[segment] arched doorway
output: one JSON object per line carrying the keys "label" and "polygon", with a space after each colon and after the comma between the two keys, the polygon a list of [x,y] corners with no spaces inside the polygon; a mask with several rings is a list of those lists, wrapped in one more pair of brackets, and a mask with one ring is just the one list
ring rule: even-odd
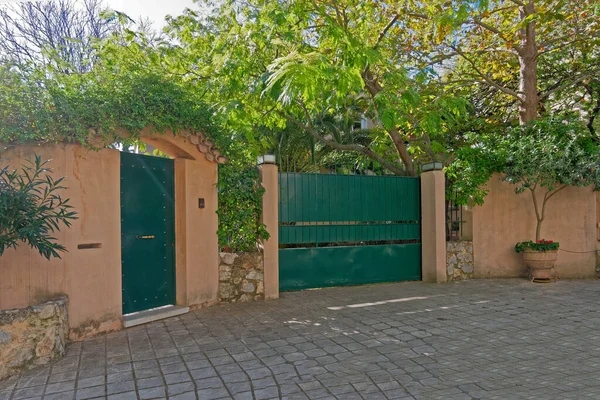
{"label": "arched doorway", "polygon": [[175,135],[170,132],[155,135],[148,130],[141,132],[140,139],[170,158],[121,152],[121,230],[122,252],[122,302],[125,326],[131,326],[148,321],[147,316],[171,316],[187,311],[187,306],[212,302],[215,297],[217,272],[213,265],[214,250],[207,246],[214,246],[216,198],[215,191],[217,164],[226,160],[203,135],[190,133]]}

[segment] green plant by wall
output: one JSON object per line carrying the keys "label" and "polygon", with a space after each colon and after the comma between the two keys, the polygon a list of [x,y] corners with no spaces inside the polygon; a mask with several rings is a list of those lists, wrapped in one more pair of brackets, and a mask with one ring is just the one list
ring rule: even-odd
{"label": "green plant by wall", "polygon": [[515,246],[515,252],[520,253],[527,251],[525,250],[530,250],[540,252],[555,251],[559,249],[560,245],[559,243],[551,240],[539,239],[541,240],[518,242]]}
{"label": "green plant by wall", "polygon": [[60,195],[60,191],[66,188],[62,185],[65,178],[53,179],[52,170],[47,167],[48,160],[43,162],[37,154],[33,161],[29,160],[22,166],[21,170],[10,170],[6,167],[0,169],[0,257],[7,248],[16,248],[19,243],[25,243],[35,249],[43,256],[48,259],[52,257],[60,258],[59,252],[65,252],[66,248],[57,242],[53,235],[60,230],[62,223],[67,227],[71,227],[71,221],[78,217],[69,203],[69,199],[63,199]]}
{"label": "green plant by wall", "polygon": [[540,119],[530,124],[509,129],[502,135],[479,136],[471,146],[466,146],[459,150],[455,162],[448,168],[449,176],[453,178],[453,189],[459,194],[457,203],[464,204],[482,204],[487,193],[485,185],[494,173],[501,173],[503,180],[513,185],[517,194],[526,193],[532,200],[531,205],[536,217],[536,240],[541,240],[542,227],[549,201],[558,193],[570,186],[586,187],[591,186],[596,190],[600,190],[600,148],[597,137],[592,136],[582,121],[577,118],[556,116]]}
{"label": "green plant by wall", "polygon": [[217,212],[219,216],[219,248],[235,251],[255,251],[260,239],[268,239],[269,235],[265,225],[261,223],[262,207],[262,197],[265,189],[260,185],[260,175],[256,166],[244,167],[232,164],[219,166],[219,207]]}

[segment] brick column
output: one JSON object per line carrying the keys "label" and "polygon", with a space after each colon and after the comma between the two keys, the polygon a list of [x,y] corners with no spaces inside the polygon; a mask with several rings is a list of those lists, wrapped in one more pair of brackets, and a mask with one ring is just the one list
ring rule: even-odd
{"label": "brick column", "polygon": [[265,225],[270,235],[269,239],[263,241],[264,257],[264,277],[265,299],[275,299],[279,298],[279,269],[278,246],[279,245],[278,234],[278,167],[275,163],[275,156],[264,156],[259,158],[259,167],[262,179],[262,185],[265,189],[262,204],[263,208],[262,221]]}
{"label": "brick column", "polygon": [[446,230],[445,225],[446,221],[445,210],[445,180],[444,173],[437,164],[431,164],[427,166],[422,166],[424,171],[421,176],[421,202],[422,224],[422,281],[432,283],[443,283],[447,281],[446,266]]}

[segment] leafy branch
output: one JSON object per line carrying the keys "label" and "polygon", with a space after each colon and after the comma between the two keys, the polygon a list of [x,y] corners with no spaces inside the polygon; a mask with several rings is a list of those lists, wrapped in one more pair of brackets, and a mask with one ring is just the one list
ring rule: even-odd
{"label": "leafy branch", "polygon": [[0,169],[0,256],[7,249],[16,247],[21,242],[25,243],[48,259],[52,257],[60,258],[59,252],[68,251],[63,245],[56,243],[55,232],[59,232],[62,224],[67,227],[71,227],[71,221],[77,219],[77,215],[69,203],[69,199],[62,198],[59,192],[67,188],[63,186],[64,178],[54,179],[52,175],[52,170],[46,167],[49,161],[42,162],[41,157],[36,155],[33,161],[28,160],[21,170],[9,170],[7,166]]}

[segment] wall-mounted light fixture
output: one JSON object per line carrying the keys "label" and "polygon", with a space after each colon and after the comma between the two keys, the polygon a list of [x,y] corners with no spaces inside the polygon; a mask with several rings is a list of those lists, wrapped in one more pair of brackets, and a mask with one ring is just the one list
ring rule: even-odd
{"label": "wall-mounted light fixture", "polygon": [[268,155],[263,155],[258,157],[258,165],[269,164],[276,164],[276,156],[271,154],[266,154]]}
{"label": "wall-mounted light fixture", "polygon": [[426,163],[421,165],[421,171],[424,172],[435,170],[442,170],[443,168],[443,164],[438,162],[435,162],[431,163]]}

